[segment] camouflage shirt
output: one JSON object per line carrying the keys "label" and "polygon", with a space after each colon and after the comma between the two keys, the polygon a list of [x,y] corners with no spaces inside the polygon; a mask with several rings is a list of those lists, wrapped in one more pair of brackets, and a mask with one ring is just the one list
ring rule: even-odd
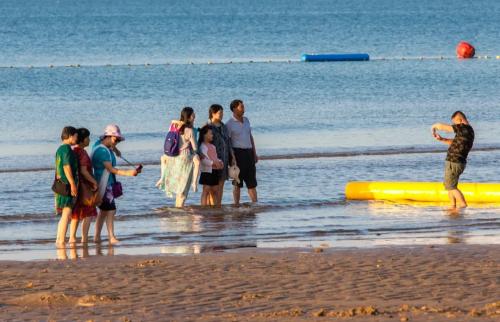
{"label": "camouflage shirt", "polygon": [[461,163],[465,164],[469,152],[473,146],[474,138],[475,137],[473,128],[469,125],[463,124],[454,124],[452,126],[455,133],[455,136],[448,150],[446,161],[457,163]]}

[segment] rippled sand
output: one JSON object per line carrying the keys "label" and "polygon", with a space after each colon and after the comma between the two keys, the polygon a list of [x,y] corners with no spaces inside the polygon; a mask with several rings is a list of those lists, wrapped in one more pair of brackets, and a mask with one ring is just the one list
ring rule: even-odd
{"label": "rippled sand", "polygon": [[398,321],[491,320],[500,318],[500,248],[496,246],[457,246],[447,246],[333,251],[328,249],[246,251],[235,253],[213,253],[191,256],[132,256],[94,257],[82,260],[15,262],[0,262],[0,316],[2,320],[14,319],[72,321],[76,320],[151,321],[165,320],[180,321],[190,320],[209,321],[295,321],[348,319],[354,321],[394,319]]}

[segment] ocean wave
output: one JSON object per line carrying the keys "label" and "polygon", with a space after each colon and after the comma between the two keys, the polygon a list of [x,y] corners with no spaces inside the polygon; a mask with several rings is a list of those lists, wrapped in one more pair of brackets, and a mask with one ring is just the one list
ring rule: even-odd
{"label": "ocean wave", "polygon": [[[152,210],[139,213],[121,213],[121,215],[116,217],[116,221],[130,221],[143,220],[149,218],[168,218],[174,216],[199,215],[208,217],[227,216],[241,216],[254,215],[260,213],[292,209],[307,209],[312,208],[342,206],[347,203],[343,200],[323,201],[297,200],[296,202],[292,202],[277,204],[248,204],[244,203],[237,207],[230,205],[225,205],[220,208],[215,208],[199,206],[195,205],[182,208],[167,207],[157,208]],[[10,224],[31,223],[42,223],[56,221],[60,218],[52,213],[27,213],[25,214],[0,214],[0,225]]]}
{"label": "ocean wave", "polygon": [[[427,146],[419,147],[406,146],[404,147],[385,147],[374,149],[346,150],[340,151],[302,152],[304,153],[272,153],[261,155],[260,154],[259,159],[264,161],[301,159],[334,158],[341,158],[361,156],[374,156],[397,155],[422,154],[443,153],[447,151],[441,147],[431,147]],[[24,168],[8,168],[0,169],[0,174],[5,173],[34,172],[52,171],[54,167],[28,167]],[[481,145],[474,148],[471,152],[500,151],[500,145]],[[136,162],[146,166],[159,165],[159,160],[144,159],[146,160],[139,160]],[[118,165],[122,166],[127,164],[118,162]]]}

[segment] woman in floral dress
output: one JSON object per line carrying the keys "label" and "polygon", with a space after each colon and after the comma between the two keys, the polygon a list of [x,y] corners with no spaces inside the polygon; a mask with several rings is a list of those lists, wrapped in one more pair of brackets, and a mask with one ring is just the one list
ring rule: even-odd
{"label": "woman in floral dress", "polygon": [[191,187],[196,191],[196,178],[193,178],[193,174],[198,175],[199,161],[197,154],[197,147],[195,134],[193,127],[195,116],[194,110],[190,107],[185,107],[181,112],[180,121],[173,120],[171,125],[178,128],[180,133],[179,148],[179,155],[175,156],[171,156],[163,155],[161,159],[161,177],[157,184],[158,187],[166,193],[167,197],[172,197],[175,195],[176,200],[175,207],[183,207]]}

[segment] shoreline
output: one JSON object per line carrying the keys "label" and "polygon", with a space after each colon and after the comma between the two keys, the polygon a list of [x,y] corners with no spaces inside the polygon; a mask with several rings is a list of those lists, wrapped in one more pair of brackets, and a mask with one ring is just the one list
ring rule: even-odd
{"label": "shoreline", "polygon": [[373,241],[364,240],[356,242],[352,240],[346,241],[336,241],[337,245],[332,247],[330,242],[316,241],[311,241],[307,246],[300,243],[287,243],[283,240],[281,246],[261,246],[254,244],[215,244],[203,245],[198,243],[173,245],[158,244],[136,245],[111,245],[107,243],[99,244],[91,244],[86,247],[80,244],[75,247],[34,249],[2,250],[0,254],[0,263],[14,262],[18,263],[64,261],[83,261],[95,258],[114,257],[118,258],[125,257],[156,257],[167,256],[178,257],[217,254],[234,254],[251,252],[257,254],[278,253],[299,253],[322,252],[335,253],[339,252],[374,251],[396,249],[404,249],[411,250],[417,248],[452,247],[480,247],[496,247],[500,248],[500,244],[494,239],[489,240],[485,238],[482,243],[465,243],[452,239],[455,237],[448,237],[449,243],[415,243],[411,244],[399,243],[373,243]]}
{"label": "shoreline", "polygon": [[306,321],[347,319],[348,321],[381,320],[407,321],[478,320],[490,321],[500,316],[500,246],[454,245],[439,246],[385,247],[368,249],[300,248],[278,249],[247,249],[235,251],[205,253],[193,255],[124,255],[92,257],[76,260],[0,261],[0,317],[4,320],[16,319],[41,320],[52,319],[57,321],[82,320],[144,321],[155,320],[184,321]]}

